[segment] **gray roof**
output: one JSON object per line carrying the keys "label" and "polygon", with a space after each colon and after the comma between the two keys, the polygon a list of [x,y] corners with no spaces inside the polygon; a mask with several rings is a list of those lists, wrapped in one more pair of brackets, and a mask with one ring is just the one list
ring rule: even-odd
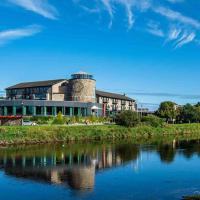
{"label": "gray roof", "polygon": [[[46,87],[53,86],[53,85],[66,80],[67,79],[58,79],[56,80],[39,81],[35,82],[28,82],[20,83],[10,87],[6,88],[6,90],[13,89],[22,89],[27,88],[42,87]],[[116,99],[118,99],[130,101],[135,101],[135,100],[131,98],[124,95],[113,93],[97,90],[96,91],[96,95],[100,96],[105,97]]]}
{"label": "gray roof", "polygon": [[42,81],[32,82],[28,82],[20,83],[10,87],[6,88],[6,90],[11,89],[20,89],[29,88],[40,87],[44,87],[53,86],[53,85],[63,81],[67,79],[58,79],[56,80],[52,80]]}
{"label": "gray roof", "polygon": [[116,99],[124,100],[131,101],[135,101],[135,100],[131,98],[124,95],[113,93],[103,91],[97,90],[96,91],[96,95],[100,96],[105,97]]}

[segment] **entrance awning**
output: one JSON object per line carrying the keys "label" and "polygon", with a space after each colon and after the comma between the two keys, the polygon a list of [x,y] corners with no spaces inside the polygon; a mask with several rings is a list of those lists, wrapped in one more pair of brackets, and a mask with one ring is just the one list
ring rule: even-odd
{"label": "entrance awning", "polygon": [[94,110],[98,110],[100,109],[96,106],[92,106],[91,109]]}

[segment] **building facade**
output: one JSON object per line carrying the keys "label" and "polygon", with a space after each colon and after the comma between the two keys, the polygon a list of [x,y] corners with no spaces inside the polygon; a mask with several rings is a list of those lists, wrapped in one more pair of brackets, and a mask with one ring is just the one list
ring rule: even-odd
{"label": "building facade", "polygon": [[0,101],[0,115],[5,116],[14,116],[18,115],[29,116],[45,116],[56,115],[61,111],[63,115],[72,116],[84,116],[95,115],[100,116],[113,115],[120,111],[127,110],[136,110],[136,103],[133,99],[123,95],[96,90],[96,81],[93,76],[83,72],[78,72],[80,73],[73,74],[69,80],[65,79],[21,83],[17,84],[6,89],[6,99]]}

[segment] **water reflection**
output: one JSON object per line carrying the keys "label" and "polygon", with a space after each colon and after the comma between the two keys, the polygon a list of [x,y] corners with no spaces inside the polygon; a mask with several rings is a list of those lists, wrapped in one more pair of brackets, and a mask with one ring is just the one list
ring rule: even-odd
{"label": "water reflection", "polygon": [[83,145],[79,144],[73,145],[41,146],[14,148],[1,149],[0,154],[0,170],[4,171],[7,176],[26,179],[50,184],[61,185],[77,190],[93,190],[95,183],[95,176],[99,171],[103,172],[108,169],[118,167],[132,162],[136,164],[139,162],[142,152],[156,152],[160,158],[161,162],[168,164],[173,163],[177,154],[182,155],[188,159],[192,157],[195,154],[200,155],[200,148],[199,141],[189,141],[179,142],[175,140],[172,142],[159,144],[151,146],[150,145],[142,146],[129,143],[119,144],[85,144]]}
{"label": "water reflection", "polygon": [[63,147],[59,146],[52,147],[48,146],[44,148],[43,147],[39,147],[16,149],[15,148],[2,150],[0,154],[0,168],[5,171],[6,175],[11,176],[43,182],[54,184],[69,186],[74,189],[79,190],[91,190],[94,188],[95,180],[95,175],[98,171],[119,166],[124,164],[129,161],[137,159],[139,152],[138,147],[132,144],[127,144],[125,145],[87,145],[86,147],[81,145],[75,145]]}

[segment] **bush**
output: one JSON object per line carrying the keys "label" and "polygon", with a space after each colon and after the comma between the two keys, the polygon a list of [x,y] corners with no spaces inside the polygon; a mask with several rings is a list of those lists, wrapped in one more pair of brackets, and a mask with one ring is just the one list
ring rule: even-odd
{"label": "bush", "polygon": [[53,116],[32,116],[28,117],[23,117],[23,120],[26,120],[35,122],[40,125],[49,124],[51,124],[54,118]]}
{"label": "bush", "polygon": [[62,125],[65,124],[65,120],[61,112],[59,112],[57,116],[53,121],[53,125],[54,124]]}
{"label": "bush", "polygon": [[138,125],[140,121],[140,120],[137,113],[132,111],[124,111],[122,112],[116,116],[116,122],[119,126],[120,125],[128,127],[134,127]]}
{"label": "bush", "polygon": [[77,116],[63,116],[61,112],[57,114],[59,115],[57,116],[31,116],[23,117],[24,120],[26,120],[35,122],[39,125],[48,125],[55,124],[53,125],[60,124],[74,124],[79,123],[83,124],[87,121],[89,123],[102,123],[109,122],[112,120],[109,118],[105,117],[87,116],[89,117]]}
{"label": "bush", "polygon": [[153,127],[163,127],[164,123],[162,119],[154,115],[150,115],[142,117],[142,120],[141,120],[144,124],[149,125]]}

